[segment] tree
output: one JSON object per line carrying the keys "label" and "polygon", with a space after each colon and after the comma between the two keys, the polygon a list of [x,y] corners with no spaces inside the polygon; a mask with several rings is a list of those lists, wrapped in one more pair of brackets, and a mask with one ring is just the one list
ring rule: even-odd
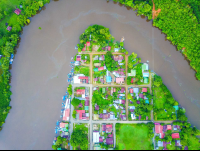
{"label": "tree", "polygon": [[79,105],[81,101],[82,100],[76,99],[78,98],[73,98],[71,104],[75,107]]}
{"label": "tree", "polygon": [[52,149],[57,150],[57,146],[56,145],[52,145]]}
{"label": "tree", "polygon": [[131,94],[129,93],[127,97],[127,98],[131,100],[132,98]]}
{"label": "tree", "polygon": [[154,80],[153,84],[157,87],[159,87],[162,83],[162,78],[160,76],[154,75]]}
{"label": "tree", "polygon": [[72,96],[72,85],[70,84],[67,89],[67,90],[70,96],[71,94]]}
{"label": "tree", "polygon": [[75,120],[76,116],[76,110],[73,110],[72,118],[73,117]]}

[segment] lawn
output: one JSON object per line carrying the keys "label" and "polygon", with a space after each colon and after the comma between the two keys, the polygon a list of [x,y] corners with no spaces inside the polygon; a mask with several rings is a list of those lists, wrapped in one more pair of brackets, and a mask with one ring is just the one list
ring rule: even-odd
{"label": "lawn", "polygon": [[[116,144],[118,144],[118,148],[116,149],[123,150],[151,150],[151,147],[152,139],[150,139],[149,134],[149,127],[148,129],[147,125],[141,124],[120,124],[119,130],[119,134],[116,134]],[[117,128],[116,129],[117,131]]]}

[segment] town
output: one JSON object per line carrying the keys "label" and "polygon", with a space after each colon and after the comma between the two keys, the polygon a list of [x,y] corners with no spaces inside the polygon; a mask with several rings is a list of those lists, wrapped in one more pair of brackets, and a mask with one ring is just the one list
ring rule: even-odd
{"label": "town", "polygon": [[[188,150],[188,144],[183,136],[185,131],[189,131],[191,125],[187,122],[184,109],[172,97],[170,92],[164,93],[166,86],[162,83],[162,79],[149,69],[148,61],[141,64],[141,58],[137,58],[137,54],[133,53],[129,56],[127,51],[123,48],[124,37],[118,42],[114,42],[112,37],[104,45],[91,40],[91,33],[85,41],[85,44],[79,44],[74,48],[78,50],[78,54],[71,58],[72,71],[68,75],[68,79],[69,85],[66,93],[63,97],[63,107],[61,116],[62,120],[57,122],[55,132],[58,136],[54,138],[53,144],[52,148],[56,150],[66,149],[102,150],[106,149],[110,150],[119,149],[131,149],[172,150],[181,149]],[[124,137],[137,137],[138,142],[146,141],[145,145],[144,143],[133,144],[137,142],[131,142]],[[168,105],[160,104],[157,95],[161,98],[168,98],[170,102],[165,101]],[[196,137],[195,132],[199,132],[196,128],[190,133]],[[143,133],[144,137],[138,136],[140,131]],[[127,136],[134,131],[133,136]],[[182,119],[182,122],[178,122],[177,119]],[[88,30],[92,27],[89,25]]]}

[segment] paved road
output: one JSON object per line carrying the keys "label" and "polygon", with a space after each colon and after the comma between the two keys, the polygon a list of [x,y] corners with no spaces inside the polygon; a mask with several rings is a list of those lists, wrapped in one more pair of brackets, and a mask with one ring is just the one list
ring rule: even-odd
{"label": "paved road", "polygon": [[[151,73],[150,76],[150,81],[148,85],[130,85],[124,84],[120,85],[110,84],[93,84],[92,73],[93,73],[92,56],[94,54],[105,54],[106,52],[84,52],[81,54],[89,54],[90,56],[90,84],[72,84],[73,91],[72,98],[74,97],[74,88],[83,86],[84,87],[89,87],[90,89],[90,106],[89,110],[90,116],[89,120],[77,120],[73,119],[72,114],[74,108],[71,104],[70,124],[69,133],[70,131],[70,137],[73,131],[73,124],[80,123],[88,123],[89,125],[89,142],[90,150],[93,150],[93,143],[92,138],[93,134],[92,131],[93,127],[93,123],[101,124],[106,123],[113,123],[113,130],[114,144],[114,148],[116,145],[116,139],[115,124],[118,123],[125,123],[129,124],[138,123],[146,123],[150,122],[163,123],[171,123],[174,121],[154,121],[153,118],[153,109],[151,112],[151,120],[147,121],[128,121],[128,101],[127,97],[128,93],[128,88],[131,87],[149,87],[150,89],[150,93],[152,93],[151,90]],[[126,116],[127,120],[125,121],[120,121],[114,120],[116,121],[104,120],[100,120],[96,121],[92,120],[92,93],[93,89],[91,88],[94,86],[98,86],[109,87],[113,86],[118,87],[125,87],[126,89]],[[128,57],[129,56],[125,55],[126,65],[126,82],[127,80],[127,67]],[[124,53],[120,53],[116,52],[112,54],[122,54]],[[70,144],[70,150],[72,150],[72,146]],[[154,137],[153,140],[154,142]]]}

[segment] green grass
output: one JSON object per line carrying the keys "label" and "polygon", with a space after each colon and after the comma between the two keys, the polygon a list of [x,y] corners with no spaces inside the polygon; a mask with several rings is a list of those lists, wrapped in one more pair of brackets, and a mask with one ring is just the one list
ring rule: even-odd
{"label": "green grass", "polygon": [[119,133],[119,135],[116,135],[116,144],[118,144],[119,150],[149,150],[151,149],[151,145],[152,141],[149,137],[148,134],[149,134],[149,130],[147,126],[146,125],[134,124],[120,124]]}

